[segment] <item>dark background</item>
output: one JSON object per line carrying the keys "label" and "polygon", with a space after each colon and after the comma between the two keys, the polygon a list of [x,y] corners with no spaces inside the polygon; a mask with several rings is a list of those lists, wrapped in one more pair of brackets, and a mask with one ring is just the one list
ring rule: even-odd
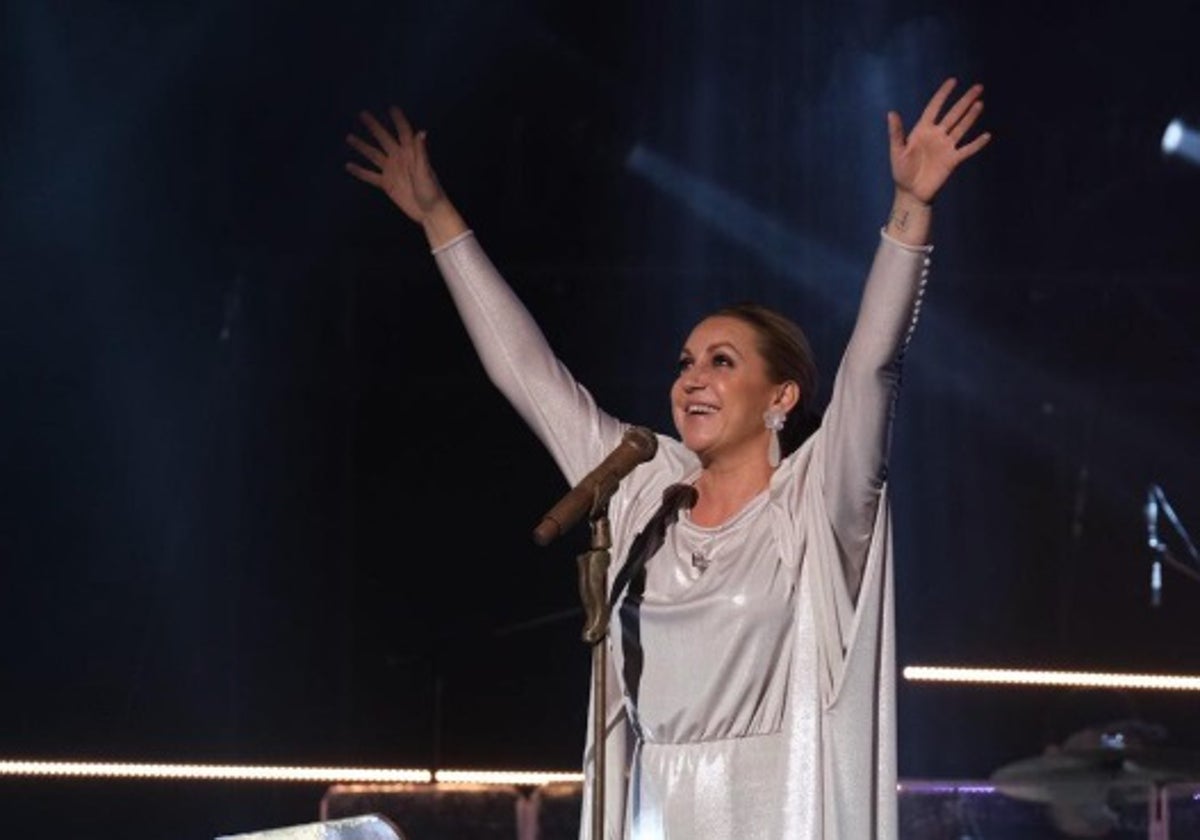
{"label": "dark background", "polygon": [[[1161,607],[1150,606],[1144,504],[1150,483],[1161,485],[1184,529],[1200,530],[1200,289],[1200,168],[1161,154],[1160,137],[1174,115],[1200,125],[1200,5],[1188,2],[787,2],[779,0],[583,4],[506,0],[154,3],[117,1],[0,5],[0,235],[3,521],[0,591],[0,758],[578,770],[589,684],[574,566],[585,532],[537,548],[530,529],[567,487],[530,433],[484,378],[419,232],[378,193],[343,172],[358,111],[399,104],[425,129],[443,183],[568,364],[613,414],[668,431],[667,392],[678,347],[697,316],[728,299],[755,297],[790,311],[808,330],[829,383],[890,198],[884,112],[896,107],[909,125],[943,77],[983,81],[991,146],[959,172],[938,201],[933,279],[906,368],[893,449],[899,663],[1196,673],[1198,584],[1168,568]],[[1133,716],[1165,726],[1175,746],[1200,747],[1191,695],[900,684],[900,772],[907,778],[980,778],[1085,726]],[[0,779],[0,812],[13,830],[61,825],[62,837],[203,838],[314,819],[322,786]],[[1188,551],[1164,519],[1162,528],[1177,557]]]}

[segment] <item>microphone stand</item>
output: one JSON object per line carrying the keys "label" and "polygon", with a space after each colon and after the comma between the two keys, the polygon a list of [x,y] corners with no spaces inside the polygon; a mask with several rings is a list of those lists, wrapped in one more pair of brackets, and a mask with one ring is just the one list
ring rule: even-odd
{"label": "microphone stand", "polygon": [[1195,581],[1200,582],[1200,573],[1193,567],[1183,562],[1174,556],[1166,544],[1159,542],[1156,548],[1160,553],[1162,560],[1177,571],[1181,573]]}
{"label": "microphone stand", "polygon": [[[1163,562],[1193,580],[1200,583],[1200,555],[1161,487],[1156,484],[1151,484],[1149,490],[1148,511],[1153,510],[1156,515],[1149,518],[1149,546],[1155,553],[1155,565],[1152,571],[1152,584],[1156,606],[1161,589],[1161,573],[1158,565]],[[1165,513],[1169,522],[1184,545],[1195,565],[1188,564],[1173,555],[1168,545],[1158,538],[1156,516],[1158,506]]]}
{"label": "microphone stand", "polygon": [[606,734],[606,695],[607,645],[603,642],[607,636],[610,614],[607,589],[610,562],[611,532],[608,516],[608,504],[617,485],[616,481],[608,480],[597,485],[589,517],[590,532],[589,549],[577,557],[579,588],[585,612],[585,622],[581,639],[592,647],[593,656],[592,735],[592,791],[591,840],[603,840]]}

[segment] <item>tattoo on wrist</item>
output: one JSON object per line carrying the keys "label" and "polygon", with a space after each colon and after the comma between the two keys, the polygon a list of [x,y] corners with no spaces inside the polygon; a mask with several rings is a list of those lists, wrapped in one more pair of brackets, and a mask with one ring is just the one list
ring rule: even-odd
{"label": "tattoo on wrist", "polygon": [[903,231],[907,230],[909,219],[909,209],[893,209],[889,215],[888,226],[899,231]]}

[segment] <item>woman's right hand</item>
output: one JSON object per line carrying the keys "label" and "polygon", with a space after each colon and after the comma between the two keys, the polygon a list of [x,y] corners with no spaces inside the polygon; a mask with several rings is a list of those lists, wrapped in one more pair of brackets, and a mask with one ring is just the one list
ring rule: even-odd
{"label": "woman's right hand", "polygon": [[425,131],[415,132],[400,108],[391,105],[389,114],[396,133],[390,133],[370,112],[364,111],[358,115],[375,142],[370,143],[351,133],[346,136],[346,142],[373,165],[374,169],[348,161],[344,167],[354,177],[381,190],[412,220],[423,226],[435,246],[467,228],[449,202],[429,161]]}

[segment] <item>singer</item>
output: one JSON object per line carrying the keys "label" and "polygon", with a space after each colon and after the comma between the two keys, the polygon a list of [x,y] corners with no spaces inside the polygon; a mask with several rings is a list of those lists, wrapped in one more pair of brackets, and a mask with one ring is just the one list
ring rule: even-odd
{"label": "singer", "polygon": [[[803,331],[783,315],[755,303],[735,303],[701,320],[684,339],[669,397],[677,436],[658,434],[654,456],[630,470],[610,498],[613,584],[636,538],[651,520],[667,522],[662,542],[632,577],[614,608],[608,634],[606,707],[588,711],[606,720],[605,838],[687,840],[895,840],[897,831],[892,543],[887,479],[891,416],[930,265],[932,201],[958,166],[989,144],[987,131],[970,135],[983,109],[980,84],[949,101],[957,81],[945,80],[908,131],[896,111],[885,115],[894,197],[866,279],[858,316],[823,412],[817,408],[817,369]],[[629,425],[604,412],[552,351],[539,328],[438,182],[422,131],[414,131],[402,110],[392,107],[388,127],[366,111],[360,115],[370,140],[351,134],[345,140],[364,160],[345,164],[349,174],[380,190],[424,231],[432,253],[487,374],[548,449],[572,486],[619,445]],[[691,484],[692,506],[671,517],[655,517],[668,487]],[[590,840],[591,738],[589,724],[581,839]]]}

